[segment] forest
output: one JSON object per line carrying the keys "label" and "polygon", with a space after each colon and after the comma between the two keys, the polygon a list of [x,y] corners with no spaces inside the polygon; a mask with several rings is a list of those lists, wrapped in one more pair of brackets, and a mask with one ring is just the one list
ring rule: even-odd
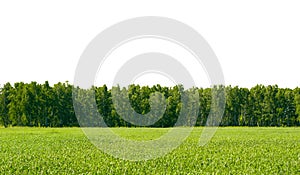
{"label": "forest", "polygon": [[[110,89],[105,85],[98,87],[94,86],[87,90],[75,87],[67,82],[58,82],[51,87],[47,81],[42,84],[35,82],[28,83],[18,82],[13,84],[7,83],[1,86],[0,93],[0,125],[5,127],[14,126],[45,127],[73,127],[80,126],[75,114],[74,105],[80,108],[89,108],[90,104],[82,102],[73,104],[73,97],[74,88],[78,92],[86,92],[81,94],[83,98],[89,98],[87,92],[94,92],[94,98],[97,104],[96,109],[103,118],[107,126],[112,127],[134,127],[137,126],[123,119],[121,114],[118,113],[115,105],[123,105],[119,100],[113,103],[112,92],[118,92],[128,97],[130,102],[130,106],[123,106],[123,111],[132,107],[137,114],[147,114],[151,109],[151,98],[166,102],[165,111],[161,112],[162,117],[157,121],[148,127],[172,127],[176,122],[182,107],[181,94],[185,91],[183,86],[179,85],[172,87],[164,87],[157,85],[151,87],[136,85],[130,85],[126,88],[117,86]],[[257,85],[251,88],[244,88],[236,86],[216,86],[209,88],[194,88],[190,91],[198,92],[199,96],[197,106],[193,105],[186,106],[189,108],[197,108],[195,126],[202,126],[206,125],[208,115],[213,109],[215,105],[212,101],[212,97],[215,92],[224,91],[225,97],[223,102],[225,107],[220,126],[300,126],[300,88],[280,88],[276,85]],[[96,120],[95,123],[87,126],[98,126]],[[88,118],[90,116],[79,116]],[[156,95],[155,92],[161,92]]]}

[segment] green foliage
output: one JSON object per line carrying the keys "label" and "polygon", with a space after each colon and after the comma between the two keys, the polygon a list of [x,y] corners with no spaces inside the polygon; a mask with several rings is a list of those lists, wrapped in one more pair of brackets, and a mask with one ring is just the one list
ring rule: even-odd
{"label": "green foliage", "polygon": [[[99,150],[87,139],[82,131],[78,128],[16,128],[0,128],[0,170],[1,174],[299,174],[300,151],[300,128],[272,128],[274,127],[264,128],[230,127],[218,129],[216,134],[208,144],[202,147],[198,146],[198,140],[203,128],[195,128],[192,133],[183,144],[173,151],[165,156],[154,160],[136,162],[117,159]],[[146,140],[158,138],[163,134],[167,133],[169,128],[112,128],[115,133],[129,139],[136,140]]]}
{"label": "green foliage", "polygon": [[77,120],[74,112],[72,100],[72,86],[67,83],[59,83],[54,85],[54,87],[49,86],[49,83],[41,84],[34,82],[28,84],[22,83],[15,83],[13,87],[8,83],[4,85],[0,92],[0,111],[0,120],[4,126],[44,126],[48,127],[69,126],[78,126]]}
{"label": "green foliage", "polygon": [[[92,87],[89,89],[82,89],[73,86],[68,83],[58,83],[51,87],[48,82],[39,85],[37,82],[26,83],[20,82],[13,85],[6,83],[0,90],[0,125],[5,126],[31,126],[52,127],[79,126],[77,119],[79,118],[83,126],[99,126],[100,114],[107,125],[111,127],[116,127],[120,126],[131,127],[135,125],[123,117],[127,115],[127,118],[141,118],[146,115],[145,120],[153,118],[158,118],[160,119],[149,127],[172,127],[176,123],[184,104],[183,103],[184,98],[182,94],[190,92],[199,92],[199,103],[188,104],[185,108],[186,114],[191,118],[185,124],[189,125],[195,122],[194,115],[197,119],[196,126],[203,126],[207,124],[211,125],[215,125],[214,121],[206,121],[210,113],[213,117],[220,118],[223,112],[218,108],[226,103],[225,111],[221,123],[222,126],[300,126],[300,89],[279,88],[277,85],[271,86],[258,85],[250,89],[230,86],[225,87],[221,86],[215,86],[211,88],[196,88],[185,90],[182,85],[171,87],[161,87],[159,84],[151,87],[145,86],[131,85],[127,88],[116,86],[109,90],[106,86],[98,87]],[[76,117],[75,114],[72,96],[72,92],[76,92],[79,100],[75,100],[74,104],[79,111]],[[197,114],[188,113],[196,108],[200,109]],[[158,110],[161,106],[165,106],[165,111]],[[112,93],[117,94],[115,102]],[[221,99],[222,95],[226,95],[226,99]],[[96,105],[91,103],[92,100],[96,101]],[[99,111],[98,115],[92,111]]]}

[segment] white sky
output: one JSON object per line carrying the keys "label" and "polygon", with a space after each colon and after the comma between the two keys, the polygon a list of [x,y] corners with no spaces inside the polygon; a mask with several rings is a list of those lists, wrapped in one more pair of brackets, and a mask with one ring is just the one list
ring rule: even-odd
{"label": "white sky", "polygon": [[[300,85],[300,63],[300,1],[291,1],[287,0],[277,1],[272,0],[268,1],[259,0],[255,1],[223,1],[201,1],[197,0],[191,1],[160,0],[144,1],[139,0],[117,1],[112,0],[108,1],[63,1],[59,0],[55,1],[15,1],[0,1],[0,83],[22,81],[26,82],[35,81],[42,83],[48,79],[51,84],[67,80],[73,82],[75,69],[80,56],[87,45],[101,31],[114,24],[130,18],[142,16],[161,16],[176,19],[196,29],[208,42],[216,54],[223,69],[226,84],[237,85],[245,87],[251,87],[257,84],[277,84],[281,87],[288,87],[293,88]],[[160,84],[167,83],[166,78],[158,75],[149,74],[138,78],[135,82],[140,83]],[[113,70],[116,66],[110,66],[107,70]],[[204,77],[203,82],[208,79]]]}

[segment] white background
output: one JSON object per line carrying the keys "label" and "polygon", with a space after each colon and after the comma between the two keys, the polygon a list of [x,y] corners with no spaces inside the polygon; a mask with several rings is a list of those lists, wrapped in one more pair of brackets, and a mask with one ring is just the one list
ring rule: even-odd
{"label": "white background", "polygon": [[[26,82],[35,81],[42,83],[48,79],[51,84],[67,80],[72,83],[77,63],[81,54],[89,42],[104,29],[116,23],[130,18],[142,16],[161,16],[176,19],[196,29],[208,42],[218,57],[224,72],[226,84],[237,85],[244,87],[251,87],[257,84],[277,84],[281,87],[288,87],[293,88],[300,85],[299,77],[300,71],[300,1],[276,1],[272,0],[268,1],[259,0],[255,1],[222,1],[186,1],[162,0],[143,1],[139,0],[133,1],[76,1],[72,0],[68,1],[29,1],[12,1],[0,1],[0,83],[22,81]],[[159,80],[150,76],[145,76],[147,82],[156,84]]]}

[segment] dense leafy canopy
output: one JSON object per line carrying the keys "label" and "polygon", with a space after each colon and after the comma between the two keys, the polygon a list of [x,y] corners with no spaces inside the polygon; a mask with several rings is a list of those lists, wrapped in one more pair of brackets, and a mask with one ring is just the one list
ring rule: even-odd
{"label": "dense leafy canopy", "polygon": [[[213,93],[212,89],[220,89],[225,88],[226,99],[225,102],[226,106],[221,123],[222,126],[300,126],[300,88],[291,89],[287,88],[279,88],[277,85],[269,86],[258,85],[250,89],[228,86],[227,87],[217,86],[210,88],[194,88],[193,91],[198,91],[199,93],[199,111],[196,123],[197,126],[202,126],[206,124],[208,115],[217,105],[212,100]],[[72,94],[74,86],[67,83],[58,83],[51,87],[48,82],[41,84],[34,82],[29,83],[17,82],[13,86],[9,83],[4,84],[0,90],[0,125],[5,126],[37,126],[50,127],[79,126],[74,110],[73,103]],[[152,87],[135,85],[131,85],[127,88],[115,87],[108,89],[105,85],[101,87],[93,87],[89,90],[76,88],[80,94],[89,99],[87,91],[93,91],[95,95],[90,97],[95,97],[98,112],[102,115],[105,122],[109,127],[120,126],[130,127],[134,125],[124,120],[118,113],[115,105],[121,106],[125,103],[119,101],[115,104],[112,98],[112,89],[119,93],[128,95],[131,106],[136,112],[143,115],[148,113],[151,109],[150,99],[152,98],[160,103],[161,99],[165,99],[167,104],[163,117],[151,126],[154,127],[172,127],[176,122],[182,106],[181,98],[181,94],[184,90],[183,86],[165,87],[158,85]],[[90,104],[82,102],[76,104],[81,109],[85,109]],[[159,95],[155,95],[155,92],[160,92],[164,97]],[[192,109],[196,105],[189,105],[188,108]],[[123,105],[123,109],[129,109],[129,107]],[[94,121],[94,126],[97,126],[98,121]],[[88,120],[88,116],[76,116],[79,117],[84,117]]]}

